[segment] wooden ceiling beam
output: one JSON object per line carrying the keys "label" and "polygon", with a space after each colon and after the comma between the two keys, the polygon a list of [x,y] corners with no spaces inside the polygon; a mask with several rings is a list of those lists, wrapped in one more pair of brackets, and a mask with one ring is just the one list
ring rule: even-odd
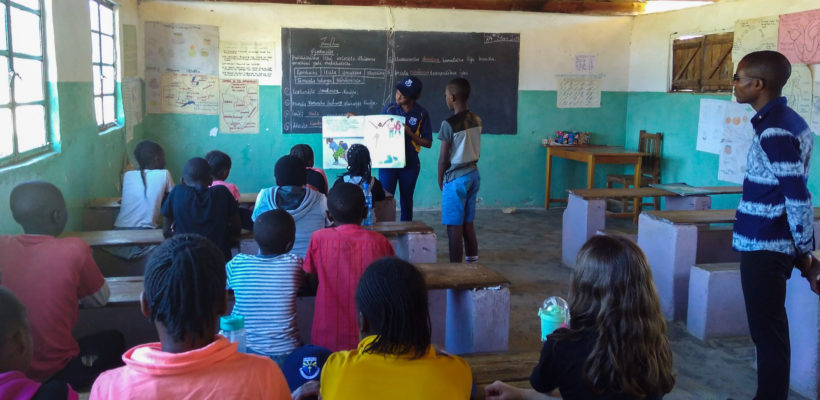
{"label": "wooden ceiling beam", "polygon": [[[525,11],[615,16],[628,15],[638,15],[644,12],[646,0],[198,0],[207,1],[296,4],[359,6],[378,6],[420,8],[449,9],[504,11]],[[715,2],[720,0],[711,0]]]}

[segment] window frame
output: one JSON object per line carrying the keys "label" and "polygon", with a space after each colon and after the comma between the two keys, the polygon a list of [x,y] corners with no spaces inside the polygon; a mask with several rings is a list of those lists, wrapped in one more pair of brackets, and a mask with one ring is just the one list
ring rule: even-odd
{"label": "window frame", "polygon": [[[733,92],[733,83],[731,79],[733,71],[733,65],[736,61],[731,58],[734,31],[724,31],[722,32],[700,33],[688,35],[678,35],[672,38],[670,47],[671,51],[669,62],[669,77],[667,89],[667,93],[711,94],[722,95]],[[677,61],[678,50],[683,50],[688,48],[697,49],[679,71]],[[726,54],[715,64],[709,64],[711,54],[716,54],[715,49],[719,49]],[[690,76],[691,79],[682,79],[686,73],[691,65],[696,72],[694,76]],[[720,75],[723,70],[724,79],[709,79],[716,75]],[[731,45],[727,48],[720,47],[727,43]],[[728,65],[729,70],[721,68]]]}
{"label": "window frame", "polygon": [[[8,105],[0,105],[0,109],[11,109],[12,135],[12,154],[0,157],[0,167],[7,166],[20,163],[29,159],[51,151],[53,144],[50,109],[48,71],[48,61],[46,41],[47,39],[45,25],[45,5],[43,0],[37,0],[39,10],[30,8],[24,5],[16,3],[12,0],[0,0],[0,4],[5,5],[5,13],[0,17],[4,18],[5,30],[6,50],[0,50],[0,56],[6,57],[8,61],[8,71],[6,71],[8,77],[9,101]],[[41,56],[33,56],[15,52],[12,41],[11,16],[12,8],[37,15],[39,22]],[[44,115],[44,134],[45,143],[38,147],[21,152],[19,150],[18,129],[16,121],[17,117],[16,109],[20,106],[39,105],[43,107]],[[42,88],[43,96],[42,100],[25,102],[17,102],[15,98],[15,83],[19,76],[14,70],[14,58],[40,61],[42,66]]]}
{"label": "window frame", "polygon": [[[118,117],[119,119],[117,101],[119,97],[117,79],[119,72],[117,37],[118,27],[116,12],[117,4],[109,0],[88,0],[89,5],[93,2],[98,6],[97,11],[97,26],[91,26],[90,32],[97,35],[98,39],[97,47],[99,50],[99,62],[94,62],[94,48],[92,45],[92,57],[91,61],[92,69],[92,106],[94,110],[95,123],[97,119],[96,100],[99,98],[102,105],[101,110],[103,123],[97,125],[99,132],[103,132],[115,127],[119,126]],[[110,9],[112,13],[112,34],[107,34],[102,32],[100,7],[106,7]],[[103,36],[111,38],[112,47],[112,64],[103,63]],[[113,84],[113,93],[105,93],[105,77],[102,70],[106,67],[110,67],[114,69]],[[106,117],[105,110],[104,99],[109,96],[113,98],[114,102],[113,109],[113,117],[111,122],[105,122]],[[99,69],[99,75],[100,79],[99,84],[101,90],[99,96],[94,90],[94,73],[95,69]]]}

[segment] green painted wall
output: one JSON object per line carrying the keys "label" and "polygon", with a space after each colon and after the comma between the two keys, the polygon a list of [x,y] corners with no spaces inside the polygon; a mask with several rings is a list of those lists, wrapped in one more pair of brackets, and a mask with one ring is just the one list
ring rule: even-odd
{"label": "green painted wall", "polygon": [[[718,162],[718,155],[695,150],[696,144],[700,98],[713,98],[729,100],[731,96],[709,96],[678,93],[633,92],[628,95],[628,103],[626,115],[626,134],[625,147],[637,149],[638,133],[642,129],[652,132],[664,132],[664,141],[662,151],[662,182],[685,182],[691,185],[704,186],[729,185],[735,184],[717,180]],[[812,158],[809,185],[810,192],[817,193],[820,188],[820,158],[816,156]],[[713,196],[712,207],[716,209],[735,208],[740,200],[740,195]],[[820,205],[820,196],[815,196],[814,201],[815,205]],[[815,152],[819,142],[815,136]]]}
{"label": "green painted wall", "polygon": [[69,214],[67,230],[80,230],[82,222],[82,210],[88,198],[111,196],[119,195],[120,177],[125,149],[123,129],[115,129],[100,135],[96,124],[92,102],[92,84],[88,82],[60,82],[56,84],[51,83],[49,88],[52,113],[52,131],[60,135],[60,144],[54,152],[26,163],[6,168],[0,170],[0,233],[22,233],[20,227],[14,222],[9,209],[9,194],[14,186],[21,182],[34,179],[46,180],[55,184],[62,190],[67,202]]}
{"label": "green painted wall", "polygon": [[[522,207],[543,205],[545,153],[540,140],[560,129],[585,130],[595,132],[594,143],[618,145],[623,144],[627,94],[607,92],[602,94],[602,107],[593,109],[557,109],[555,91],[519,91],[519,133],[515,135],[482,135],[482,155],[479,165],[482,176],[482,185],[479,195],[479,205],[486,207],[516,206]],[[261,133],[253,135],[221,134],[213,137],[208,133],[219,124],[217,116],[166,114],[147,115],[143,123],[144,137],[159,141],[166,149],[168,165],[175,179],[179,179],[182,167],[189,157],[200,156],[213,149],[221,149],[233,158],[233,169],[228,180],[237,184],[242,192],[255,192],[274,183],[273,167],[277,159],[288,153],[293,144],[304,143],[310,144],[318,155],[321,150],[321,136],[317,134],[282,134],[281,129],[281,86],[263,86],[260,91],[261,117]],[[415,207],[420,208],[435,208],[440,206],[440,193],[436,181],[436,167],[440,145],[435,139],[432,149],[423,149],[421,155],[422,171],[415,193]],[[565,195],[568,185],[584,184],[586,173],[582,164],[558,159],[554,164],[553,195]],[[605,174],[612,168],[600,168],[596,174],[597,185],[603,184]],[[329,179],[334,179],[342,170],[327,170]],[[435,131],[441,122],[433,121]],[[428,107],[445,107],[437,104]],[[485,120],[492,115],[482,115]]]}

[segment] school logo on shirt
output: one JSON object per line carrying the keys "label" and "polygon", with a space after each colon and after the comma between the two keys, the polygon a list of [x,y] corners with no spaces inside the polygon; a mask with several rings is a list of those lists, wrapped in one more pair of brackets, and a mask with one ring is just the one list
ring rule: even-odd
{"label": "school logo on shirt", "polygon": [[404,81],[404,85],[409,88],[410,87],[412,86],[413,82],[413,80],[408,78],[408,79]]}
{"label": "school logo on shirt", "polygon": [[415,117],[410,117],[408,120],[408,124],[411,125],[416,125],[418,123],[418,119]]}
{"label": "school logo on shirt", "polygon": [[304,357],[302,361],[302,365],[299,371],[300,374],[304,379],[309,380],[315,379],[319,374],[320,370],[318,364],[317,357]]}

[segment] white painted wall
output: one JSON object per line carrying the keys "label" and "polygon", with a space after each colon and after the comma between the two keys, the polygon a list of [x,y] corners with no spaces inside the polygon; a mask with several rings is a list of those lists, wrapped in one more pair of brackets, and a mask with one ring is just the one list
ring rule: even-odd
{"label": "white painted wall", "polygon": [[671,47],[672,39],[683,34],[703,34],[733,31],[736,20],[778,15],[820,8],[820,0],[722,0],[721,2],[701,7],[655,14],[642,15],[634,18],[634,26],[631,37],[629,84],[629,92],[667,92],[670,71]]}
{"label": "white painted wall", "polygon": [[[516,32],[521,34],[520,71],[519,90],[556,90],[555,74],[574,73],[574,54],[597,54],[597,72],[605,74],[603,89],[609,91],[626,91],[629,62],[629,45],[633,17],[602,17],[536,13],[366,7],[198,2],[179,2],[146,1],[139,4],[139,18],[141,26],[146,21],[155,21],[220,26],[220,40],[233,41],[273,41],[280,44],[281,27],[424,31],[478,32]],[[143,44],[144,35],[140,33],[140,71],[144,71]],[[281,63],[277,63],[276,81],[281,84]]]}

